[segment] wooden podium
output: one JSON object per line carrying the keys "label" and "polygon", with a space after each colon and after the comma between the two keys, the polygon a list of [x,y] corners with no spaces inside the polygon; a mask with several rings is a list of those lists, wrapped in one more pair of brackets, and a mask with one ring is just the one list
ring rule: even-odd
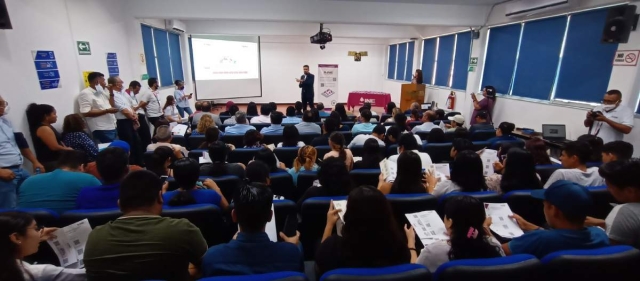
{"label": "wooden podium", "polygon": [[416,102],[420,104],[424,103],[425,99],[426,85],[422,84],[402,84],[401,89],[401,97],[400,108],[404,111],[410,108],[411,103]]}

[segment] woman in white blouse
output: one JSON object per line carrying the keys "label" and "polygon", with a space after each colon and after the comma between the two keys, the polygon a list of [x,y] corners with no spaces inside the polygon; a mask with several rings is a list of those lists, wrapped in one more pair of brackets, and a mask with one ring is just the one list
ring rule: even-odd
{"label": "woman in white blouse", "polygon": [[46,240],[51,237],[56,228],[41,228],[37,226],[36,222],[32,216],[28,214],[20,212],[5,212],[0,214],[0,263],[2,263],[0,273],[0,280],[25,281],[65,281],[86,280],[85,269],[67,269],[51,265],[39,264],[32,265],[21,260],[22,259],[37,252],[40,242]]}
{"label": "woman in white blouse", "polygon": [[167,96],[165,104],[163,108],[165,118],[170,122],[173,122],[182,123],[182,116],[180,116],[179,112],[176,106],[176,102],[174,97],[172,95],[168,96]]}
{"label": "woman in white blouse", "polygon": [[435,196],[441,196],[448,193],[456,191],[461,192],[470,192],[487,191],[488,189],[484,175],[483,168],[483,164],[481,159],[475,151],[466,150],[458,153],[452,164],[450,179],[439,182],[435,175],[431,174],[427,174],[427,191]]}

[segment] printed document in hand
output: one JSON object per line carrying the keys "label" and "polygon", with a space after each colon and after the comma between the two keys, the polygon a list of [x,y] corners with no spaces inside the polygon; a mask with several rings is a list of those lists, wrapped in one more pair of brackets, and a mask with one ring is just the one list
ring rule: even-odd
{"label": "printed document in hand", "polygon": [[438,182],[441,182],[447,180],[447,177],[450,177],[450,167],[448,163],[444,163],[442,164],[432,164],[429,169],[429,172],[435,172],[436,179],[437,178],[438,178]]}
{"label": "printed document in hand", "polygon": [[483,172],[485,177],[493,175],[495,173],[494,170],[493,165],[495,162],[499,162],[498,156],[497,155],[498,151],[491,149],[483,149],[481,154],[480,155],[483,165]]}
{"label": "printed document in hand", "polygon": [[387,160],[386,158],[379,163],[381,172],[386,182],[394,182],[397,175],[397,163],[392,162]]}
{"label": "printed document in hand", "polygon": [[439,216],[436,211],[425,211],[411,214],[405,214],[405,215],[417,234],[424,246],[440,241],[449,239],[445,226],[442,220]]}
{"label": "printed document in hand", "polygon": [[98,147],[99,151],[100,151],[108,147],[111,143],[101,143],[97,145],[99,146]]}
{"label": "printed document in hand", "polygon": [[440,128],[445,132],[447,132],[446,123],[441,121],[439,125],[439,129]]}
{"label": "printed document in hand", "polygon": [[485,207],[486,215],[492,218],[492,223],[490,229],[497,234],[504,238],[515,238],[520,236],[524,234],[524,233],[515,220],[508,217],[513,215],[507,203],[484,203]]}
{"label": "printed document in hand", "polygon": [[339,215],[340,219],[344,222],[344,215],[346,212],[347,204],[347,200],[333,200],[334,208],[335,210],[340,209]]}
{"label": "printed document in hand", "polygon": [[83,220],[57,230],[53,233],[56,237],[47,241],[56,254],[62,267],[71,268],[84,268],[83,258],[86,244],[88,237],[92,230],[87,219]]}
{"label": "printed document in hand", "polygon": [[210,158],[209,153],[205,151],[201,157],[199,157],[199,164],[208,163],[212,163],[212,160]]}
{"label": "printed document in hand", "polygon": [[274,208],[274,207],[273,203],[272,206],[271,210],[274,215],[273,216],[270,222],[268,222],[266,226],[265,231],[268,235],[269,239],[273,242],[277,242],[277,236],[278,238],[276,227],[276,220]]}
{"label": "printed document in hand", "polygon": [[181,124],[176,124],[171,130],[172,134],[174,135],[178,135],[183,136],[186,134],[188,127],[187,125]]}
{"label": "printed document in hand", "polygon": [[354,156],[353,159],[354,163],[358,161],[362,161],[362,157],[360,157]]}

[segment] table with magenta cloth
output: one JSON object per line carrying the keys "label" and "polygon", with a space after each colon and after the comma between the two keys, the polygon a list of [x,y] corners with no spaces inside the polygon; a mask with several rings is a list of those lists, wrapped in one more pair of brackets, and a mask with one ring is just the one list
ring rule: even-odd
{"label": "table with magenta cloth", "polygon": [[366,102],[371,103],[372,107],[385,107],[391,100],[391,96],[389,93],[370,91],[355,91],[349,93],[348,98],[347,105],[348,111],[356,107],[354,106],[362,106]]}

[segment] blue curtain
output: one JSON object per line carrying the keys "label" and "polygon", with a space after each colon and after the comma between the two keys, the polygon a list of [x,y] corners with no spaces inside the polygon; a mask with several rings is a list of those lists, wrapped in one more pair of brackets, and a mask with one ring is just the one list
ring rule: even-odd
{"label": "blue curtain", "polygon": [[612,64],[615,53],[618,48],[618,44],[609,44],[601,42],[602,29],[606,20],[608,8],[571,15],[559,76],[556,89],[555,98],[589,102],[599,102],[607,90],[612,70]]}
{"label": "blue curtain", "polygon": [[173,76],[173,80],[184,80],[183,69],[182,63],[181,50],[180,35],[173,33],[169,33],[169,47],[170,53],[171,65]]}
{"label": "blue curtain", "polygon": [[553,87],[556,76],[564,35],[567,23],[567,16],[562,16],[536,21],[526,22],[524,27],[513,87],[512,95],[543,100],[549,100]]}
{"label": "blue curtain", "polygon": [[423,84],[432,84],[433,70],[435,63],[436,45],[437,38],[430,38],[432,39],[427,39],[423,41],[423,47],[422,62],[421,69],[423,73]]}
{"label": "blue curtain", "polygon": [[390,79],[395,79],[396,58],[397,52],[397,45],[390,45],[389,47],[388,74],[387,78]]}
{"label": "blue curtain", "polygon": [[455,89],[459,89],[466,90],[467,86],[468,70],[470,59],[472,40],[471,36],[472,36],[471,32],[465,32],[457,34],[456,49],[453,76],[451,88]]}
{"label": "blue curtain", "polygon": [[160,86],[169,86],[173,85],[171,63],[169,52],[168,36],[166,31],[157,29],[153,29],[155,47],[156,51],[159,74]]}
{"label": "blue curtain", "polygon": [[407,54],[407,59],[405,75],[404,80],[407,81],[411,82],[413,75],[413,63],[415,48],[415,41],[410,41],[409,43],[408,41]]}
{"label": "blue curtain", "polygon": [[449,87],[449,80],[453,58],[453,52],[455,40],[455,35],[447,35],[439,38],[439,42],[438,51],[436,72],[435,85],[440,86]]}
{"label": "blue curtain", "polygon": [[498,27],[490,29],[489,40],[487,48],[482,82],[481,87],[491,85],[495,87],[497,92],[503,94],[507,94],[510,88],[516,60],[520,38],[521,24],[516,24]]}
{"label": "blue curtain", "polygon": [[158,77],[155,57],[153,36],[151,27],[145,25],[141,25],[143,45],[144,52],[147,71],[146,72],[150,78],[156,78]]}
{"label": "blue curtain", "polygon": [[402,43],[398,45],[398,52],[397,61],[396,74],[395,79],[398,80],[403,80],[405,72],[406,59],[407,47],[407,43]]}

